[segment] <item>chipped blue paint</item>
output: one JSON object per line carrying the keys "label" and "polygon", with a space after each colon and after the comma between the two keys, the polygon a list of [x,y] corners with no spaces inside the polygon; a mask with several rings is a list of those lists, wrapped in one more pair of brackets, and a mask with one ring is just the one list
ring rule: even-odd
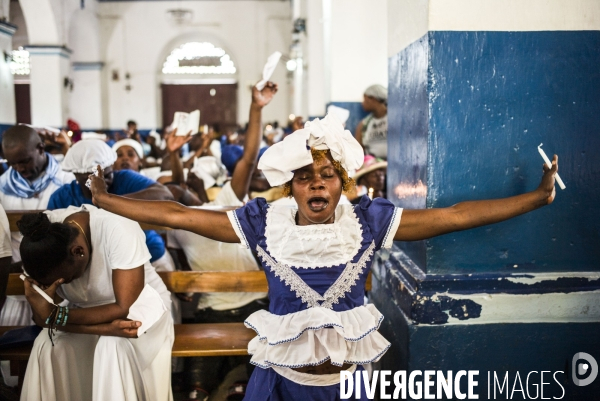
{"label": "chipped blue paint", "polygon": [[[507,197],[535,189],[539,183],[542,161],[536,148],[542,141],[547,154],[559,153],[561,176],[567,184],[567,190],[558,192],[554,205],[500,224],[447,235],[424,242],[400,245],[416,264],[428,273],[512,272],[516,264],[520,272],[561,271],[599,271],[600,265],[600,187],[596,184],[600,176],[600,75],[600,31],[577,32],[431,32],[389,60],[389,137],[390,161],[388,194],[397,205],[410,208],[445,207],[463,200]],[[420,180],[426,184],[426,194],[410,190]]]}

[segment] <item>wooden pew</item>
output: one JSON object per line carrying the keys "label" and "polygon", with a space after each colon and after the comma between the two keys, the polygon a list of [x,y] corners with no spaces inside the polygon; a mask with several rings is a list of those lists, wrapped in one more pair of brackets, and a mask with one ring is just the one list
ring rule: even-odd
{"label": "wooden pew", "polygon": [[[245,327],[243,323],[212,323],[210,324],[178,324],[174,325],[175,333],[175,338],[172,351],[172,357],[220,356],[247,355],[247,344],[255,335],[254,331]],[[268,288],[266,277],[264,271],[228,272],[212,272],[178,271],[176,272],[160,272],[159,274],[168,289],[173,292],[182,293],[193,292],[197,293],[212,292],[267,292]],[[21,384],[32,347],[27,346],[6,350],[0,350],[0,360],[11,360],[11,374],[18,376]],[[23,283],[18,274],[10,274],[7,289],[7,295],[24,295]],[[371,288],[371,274],[369,273],[365,287],[368,292]],[[17,327],[0,327],[0,335],[6,331]]]}

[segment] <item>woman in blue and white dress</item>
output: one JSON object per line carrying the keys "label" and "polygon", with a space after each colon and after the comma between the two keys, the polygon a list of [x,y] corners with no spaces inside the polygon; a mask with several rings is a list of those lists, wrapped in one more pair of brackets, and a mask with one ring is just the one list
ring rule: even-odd
{"label": "woman in blue and white dress", "polygon": [[255,199],[239,209],[226,213],[188,208],[172,202],[148,202],[118,197],[106,192],[102,171],[91,179],[94,202],[102,208],[137,221],[187,230],[223,242],[239,243],[255,252],[262,262],[269,284],[270,310],[256,312],[247,318],[246,325],[258,332],[247,348],[256,367],[249,382],[245,400],[336,400],[340,398],[340,372],[362,369],[361,365],[378,360],[391,345],[377,331],[383,317],[373,305],[364,305],[364,286],[374,251],[391,246],[394,240],[412,241],[501,221],[530,211],[552,202],[554,198],[554,176],[558,168],[556,156],[551,170],[546,168],[540,186],[533,191],[506,199],[465,202],[444,209],[401,210],[385,199],[363,198],[358,205],[338,205],[343,190],[349,190],[354,184],[347,174],[361,166],[364,155],[361,146],[332,114],[321,120],[313,120],[266,151],[258,165],[272,186],[284,185],[285,192],[294,197],[297,207],[269,205],[262,199]]}

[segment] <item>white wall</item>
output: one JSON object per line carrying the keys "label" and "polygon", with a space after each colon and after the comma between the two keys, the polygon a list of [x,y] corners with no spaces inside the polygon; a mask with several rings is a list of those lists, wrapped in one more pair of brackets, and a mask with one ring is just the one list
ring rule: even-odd
{"label": "white wall", "polygon": [[388,56],[394,55],[430,31],[541,31],[564,30],[600,30],[600,0],[514,0],[492,1],[470,0],[388,0],[388,31],[389,35]]}
{"label": "white wall", "polygon": [[388,78],[387,67],[387,0],[331,0],[331,101],[362,101],[364,90],[372,84],[380,84],[387,87]]}
{"label": "white wall", "polygon": [[12,51],[12,35],[4,30],[0,30],[0,55],[3,55],[0,58],[0,124],[14,124],[16,120],[15,104],[14,97],[14,85],[9,63],[7,63],[3,56],[4,52],[8,52]]}
{"label": "white wall", "polygon": [[[153,128],[163,125],[161,111],[160,88],[162,63],[172,49],[190,40],[208,41],[226,50],[236,65],[239,88],[238,97],[238,122],[246,122],[251,99],[249,87],[260,79],[263,66],[269,54],[276,50],[287,54],[291,39],[291,10],[288,2],[229,1],[203,1],[199,2],[142,2],[104,3],[98,4],[101,34],[101,50],[104,55],[104,70],[105,88],[104,103],[106,107],[105,116],[109,127],[115,129],[122,128],[128,119],[135,119],[141,128]],[[279,83],[280,90],[275,101],[263,111],[263,121],[277,119],[283,124],[287,119],[289,105],[285,66],[280,64],[272,78]],[[188,25],[180,26],[171,22],[166,11],[175,7],[193,10],[193,21]],[[128,72],[130,76],[131,91],[126,92],[124,76]],[[111,79],[112,70],[118,71],[120,79],[117,83]]]}

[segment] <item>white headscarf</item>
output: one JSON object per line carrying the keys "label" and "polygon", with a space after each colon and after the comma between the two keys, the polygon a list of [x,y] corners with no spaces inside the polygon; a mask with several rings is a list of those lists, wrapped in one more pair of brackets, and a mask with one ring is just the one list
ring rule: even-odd
{"label": "white headscarf", "polygon": [[348,130],[344,130],[343,125],[334,114],[328,114],[325,118],[312,120],[306,123],[303,129],[298,130],[288,136],[284,140],[273,145],[265,152],[259,161],[258,168],[262,170],[271,186],[281,185],[291,180],[295,170],[313,163],[310,147],[319,150],[329,150],[333,159],[341,163],[342,167],[350,174],[362,166],[364,158],[364,152],[361,146]]}
{"label": "white headscarf", "polygon": [[221,185],[227,177],[227,171],[217,158],[213,156],[203,156],[205,157],[195,158],[193,167],[190,171],[203,180],[205,189],[208,189],[216,184]]}
{"label": "white headscarf", "polygon": [[129,146],[133,148],[136,152],[137,153],[139,158],[142,159],[144,158],[144,151],[142,145],[137,141],[133,139],[129,138],[121,140],[120,140],[115,143],[112,147],[112,149],[116,152],[120,147],[125,146]]}
{"label": "white headscarf", "polygon": [[102,169],[113,165],[117,158],[116,152],[109,147],[104,141],[96,139],[85,139],[77,142],[69,149],[61,165],[62,170],[74,173],[90,173],[94,171],[97,165],[100,165]]}

